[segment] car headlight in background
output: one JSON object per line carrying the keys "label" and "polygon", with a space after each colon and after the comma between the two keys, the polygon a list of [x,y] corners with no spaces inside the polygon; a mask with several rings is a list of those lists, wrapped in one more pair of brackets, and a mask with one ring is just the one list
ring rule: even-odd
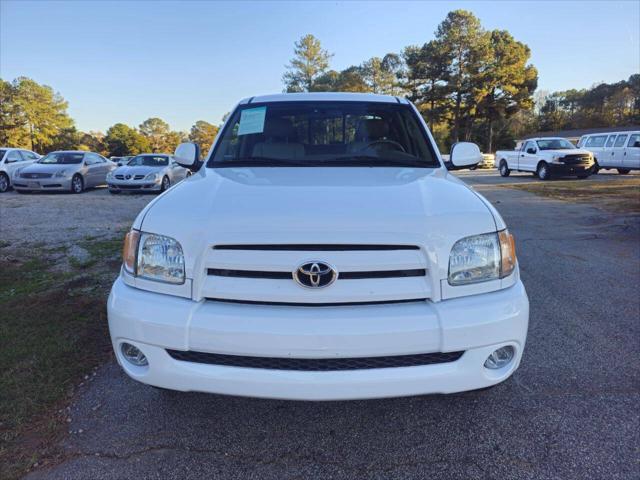
{"label": "car headlight in background", "polygon": [[125,237],[123,252],[123,264],[126,271],[135,276],[152,280],[175,284],[182,284],[185,280],[185,272],[184,257],[181,245],[175,239],[165,236],[132,230]]}
{"label": "car headlight in background", "polygon": [[471,236],[463,238],[455,243],[450,253],[448,281],[451,286],[463,285],[494,280],[506,277],[514,271],[516,264],[515,245],[513,237],[506,229],[501,232]]}
{"label": "car headlight in background", "polygon": [[145,180],[150,181],[155,181],[159,178],[158,177],[157,173],[149,173],[145,178]]}

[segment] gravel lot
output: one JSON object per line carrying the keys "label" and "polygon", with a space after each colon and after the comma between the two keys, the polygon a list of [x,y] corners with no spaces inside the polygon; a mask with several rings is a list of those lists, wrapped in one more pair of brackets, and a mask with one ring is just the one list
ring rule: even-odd
{"label": "gravel lot", "polygon": [[[51,469],[32,472],[31,479],[209,478],[378,478],[623,479],[640,478],[640,299],[640,218],[611,214],[587,204],[571,204],[493,185],[499,183],[537,181],[530,175],[515,175],[506,180],[489,171],[459,173],[495,204],[516,236],[522,276],[531,301],[531,317],[528,342],[520,369],[506,382],[490,390],[443,396],[436,395],[384,400],[316,403],[263,400],[191,393],[185,394],[157,391],[128,379],[112,361],[79,389],[70,413],[70,433],[63,443],[68,459]],[[140,208],[154,197],[127,196],[111,197],[103,190],[80,195],[0,196],[3,238],[13,242],[26,241],[66,242],[89,236],[106,236],[127,228]],[[599,182],[618,175],[598,175]]]}
{"label": "gravel lot", "polygon": [[111,195],[106,188],[99,188],[74,195],[66,193],[28,194],[18,194],[14,190],[0,195],[0,227],[2,231],[2,239],[13,244],[33,244],[44,243],[48,246],[58,246],[62,244],[72,244],[87,237],[112,237],[129,228],[138,213],[156,195]]}

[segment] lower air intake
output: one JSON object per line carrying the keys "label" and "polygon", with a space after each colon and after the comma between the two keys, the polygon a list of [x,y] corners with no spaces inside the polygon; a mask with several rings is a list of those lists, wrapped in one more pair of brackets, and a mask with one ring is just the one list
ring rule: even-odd
{"label": "lower air intake", "polygon": [[325,358],[319,359],[259,357],[229,355],[189,351],[167,350],[168,354],[174,359],[187,362],[226,366],[280,370],[311,371],[338,371],[418,366],[447,363],[456,361],[463,355],[463,351],[456,352],[419,354],[396,356],[345,358]]}

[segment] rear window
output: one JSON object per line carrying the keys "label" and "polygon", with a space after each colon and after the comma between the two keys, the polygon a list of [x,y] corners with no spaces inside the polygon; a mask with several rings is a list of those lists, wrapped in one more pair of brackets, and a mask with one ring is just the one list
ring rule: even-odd
{"label": "rear window", "polygon": [[79,164],[82,162],[84,155],[83,153],[69,152],[52,152],[41,158],[37,163],[46,164]]}
{"label": "rear window", "polygon": [[298,166],[305,167],[328,166],[383,166],[436,167],[440,165],[435,156],[422,125],[411,107],[405,104],[368,102],[279,102],[243,105],[234,111],[225,128],[207,165],[211,167],[256,166]]}
{"label": "rear window", "polygon": [[169,164],[169,160],[167,156],[147,155],[139,155],[132,158],[126,165],[133,166],[148,166],[157,167],[166,166]]}

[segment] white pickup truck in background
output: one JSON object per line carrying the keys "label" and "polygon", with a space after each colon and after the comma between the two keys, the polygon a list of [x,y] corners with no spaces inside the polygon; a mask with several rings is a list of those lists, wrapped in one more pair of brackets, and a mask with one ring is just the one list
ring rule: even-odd
{"label": "white pickup truck in background", "polygon": [[497,150],[495,157],[501,176],[506,177],[510,175],[511,171],[522,171],[535,173],[541,180],[548,180],[554,175],[574,175],[580,178],[587,178],[593,171],[594,163],[593,154],[589,151],[576,148],[572,143],[563,138],[534,138],[524,141],[520,147],[513,150]]}

